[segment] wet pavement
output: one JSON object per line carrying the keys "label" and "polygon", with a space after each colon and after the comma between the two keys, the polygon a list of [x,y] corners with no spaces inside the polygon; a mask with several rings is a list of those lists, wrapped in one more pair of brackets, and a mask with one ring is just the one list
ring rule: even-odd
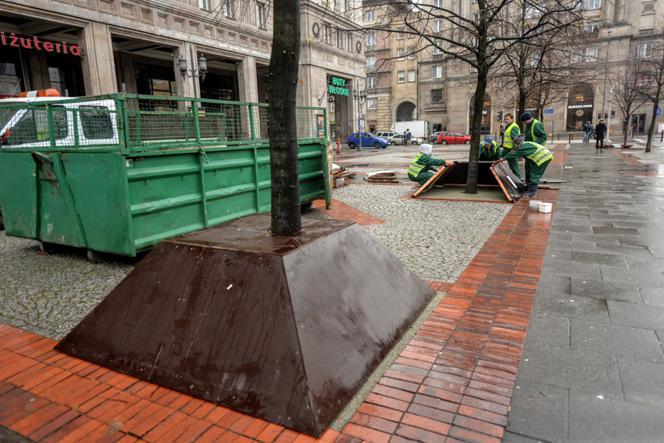
{"label": "wet pavement", "polygon": [[505,442],[553,441],[590,442],[662,441],[664,437],[664,260],[664,176],[658,163],[643,164],[635,157],[615,149],[596,154],[593,145],[572,144],[569,150],[551,232],[511,407]]}

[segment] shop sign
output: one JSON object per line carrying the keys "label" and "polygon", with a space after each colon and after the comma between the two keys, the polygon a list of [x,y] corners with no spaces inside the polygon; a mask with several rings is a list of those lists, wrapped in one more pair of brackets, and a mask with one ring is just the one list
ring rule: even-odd
{"label": "shop sign", "polygon": [[349,96],[349,89],[346,85],[346,80],[340,77],[334,76],[330,76],[328,79],[328,94],[332,95],[336,95]]}
{"label": "shop sign", "polygon": [[28,36],[18,35],[14,33],[7,34],[3,31],[0,31],[0,46],[12,47],[40,51],[74,56],[79,57],[81,53],[80,47],[76,44],[70,44],[66,42],[54,42],[40,39],[38,36]]}
{"label": "shop sign", "polygon": [[591,104],[584,104],[582,105],[568,105],[568,109],[578,109],[591,108],[594,106]]}

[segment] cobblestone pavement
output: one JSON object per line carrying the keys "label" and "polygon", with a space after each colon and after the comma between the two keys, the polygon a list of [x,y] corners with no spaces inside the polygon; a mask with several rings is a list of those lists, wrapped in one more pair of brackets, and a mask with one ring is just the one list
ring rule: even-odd
{"label": "cobblestone pavement", "polygon": [[3,230],[0,235],[0,323],[10,324],[52,338],[59,338],[63,336],[81,320],[131,269],[132,265],[119,259],[102,263],[94,264],[86,260],[84,253],[75,251],[46,255],[40,252],[37,242],[6,236]]}
{"label": "cobblestone pavement", "polygon": [[574,144],[569,151],[552,227],[511,408],[505,442],[520,442],[542,440],[552,442],[661,442],[664,435],[664,224],[664,179],[659,154],[647,156],[649,164],[640,163],[634,156],[615,149],[596,154],[593,145]]}
{"label": "cobblestone pavement", "polygon": [[414,190],[413,186],[360,185],[352,185],[333,190],[333,197],[381,219],[386,223],[379,225],[371,225],[364,227],[369,231],[408,266],[423,278],[453,282],[467,265],[511,208],[510,204],[416,200],[402,197],[411,194]]}

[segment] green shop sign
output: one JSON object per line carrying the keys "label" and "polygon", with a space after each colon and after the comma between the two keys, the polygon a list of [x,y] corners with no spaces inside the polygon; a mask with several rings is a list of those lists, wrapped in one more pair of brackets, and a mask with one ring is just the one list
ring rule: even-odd
{"label": "green shop sign", "polygon": [[328,94],[332,95],[336,95],[349,96],[349,89],[346,85],[346,80],[342,78],[334,76],[330,76],[328,79]]}

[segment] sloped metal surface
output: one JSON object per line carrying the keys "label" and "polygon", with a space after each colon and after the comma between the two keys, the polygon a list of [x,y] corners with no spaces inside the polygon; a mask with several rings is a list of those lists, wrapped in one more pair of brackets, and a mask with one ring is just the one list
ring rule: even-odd
{"label": "sloped metal surface", "polygon": [[301,234],[294,237],[274,237],[269,234],[269,216],[254,216],[159,244],[58,346],[58,350],[312,435],[321,435],[431,298],[434,292],[359,226],[339,221],[306,220]]}

